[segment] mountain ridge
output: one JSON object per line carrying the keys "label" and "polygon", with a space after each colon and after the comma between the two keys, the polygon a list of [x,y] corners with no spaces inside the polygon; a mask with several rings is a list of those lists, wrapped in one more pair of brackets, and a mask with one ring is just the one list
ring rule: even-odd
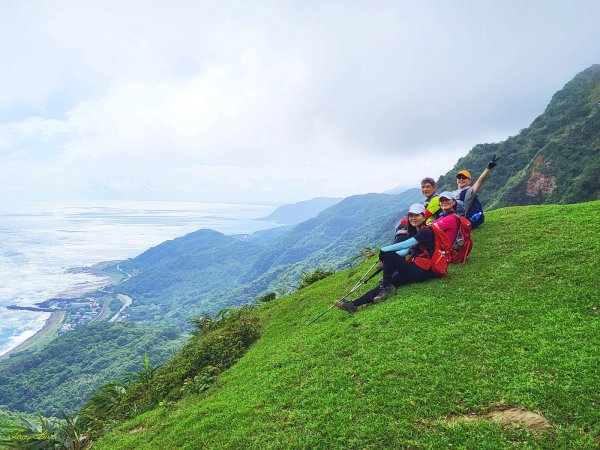
{"label": "mountain ridge", "polygon": [[322,211],[334,205],[343,199],[341,198],[317,197],[311,199],[298,202],[291,204],[282,205],[269,215],[261,218],[259,220],[267,221],[290,225],[294,225],[317,216]]}
{"label": "mountain ridge", "polygon": [[456,163],[452,170],[439,178],[438,183],[442,189],[456,189],[455,174],[465,168],[471,172],[474,182],[494,154],[501,158],[499,163],[489,176],[478,196],[487,209],[509,206],[551,203],[573,203],[594,200],[600,198],[600,121],[600,64],[595,64],[579,73],[561,89],[555,93],[543,113],[534,120],[529,127],[522,129],[518,134],[498,143],[476,145]]}

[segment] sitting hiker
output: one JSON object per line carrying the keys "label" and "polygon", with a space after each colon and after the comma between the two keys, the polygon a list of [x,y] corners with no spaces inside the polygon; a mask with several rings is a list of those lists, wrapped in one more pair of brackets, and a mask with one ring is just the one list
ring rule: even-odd
{"label": "sitting hiker", "polygon": [[430,177],[425,177],[421,182],[421,189],[422,193],[426,199],[423,204],[426,209],[425,214],[426,224],[429,224],[435,220],[439,216],[440,210],[439,200],[436,183],[434,179]]}
{"label": "sitting hiker", "polygon": [[387,296],[395,291],[397,286],[409,283],[427,281],[435,276],[430,269],[430,258],[434,251],[434,237],[432,229],[425,225],[425,208],[422,204],[416,203],[409,208],[408,217],[408,240],[382,248],[379,256],[383,264],[383,278],[380,286],[368,292],[356,300],[347,302],[336,301],[335,306],[351,313],[355,312],[358,306],[370,303],[383,301]]}
{"label": "sitting hiker", "polygon": [[496,166],[499,159],[494,155],[492,159],[488,164],[486,168],[477,180],[473,186],[471,186],[471,174],[466,170],[460,170],[456,175],[458,189],[454,193],[456,199],[461,201],[464,205],[465,217],[467,217],[472,224],[473,229],[484,223],[484,217],[482,205],[477,197],[477,193],[482,186],[491,170]]}
{"label": "sitting hiker", "polygon": [[440,208],[440,212],[438,218],[436,222],[442,218],[450,215],[456,213],[457,201],[455,194],[449,191],[443,191],[439,196]]}
{"label": "sitting hiker", "polygon": [[450,243],[454,243],[456,239],[460,224],[460,220],[457,215],[455,209],[457,205],[457,201],[453,193],[446,190],[439,195],[439,200],[441,208],[441,212],[439,217],[433,222],[439,225],[449,239]]}
{"label": "sitting hiker", "polygon": [[473,243],[471,235],[472,225],[469,220],[459,213],[457,209],[460,205],[452,192],[447,191],[440,193],[440,203],[442,211],[439,218],[432,223],[437,225],[443,232],[452,246],[450,261],[455,264],[463,264],[467,262],[467,258],[472,249]]}

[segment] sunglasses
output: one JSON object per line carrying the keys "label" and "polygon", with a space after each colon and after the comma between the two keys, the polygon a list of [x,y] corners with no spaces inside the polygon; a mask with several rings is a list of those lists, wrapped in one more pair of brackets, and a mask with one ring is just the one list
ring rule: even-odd
{"label": "sunglasses", "polygon": [[469,178],[463,175],[458,175],[456,178],[462,180],[467,179]]}

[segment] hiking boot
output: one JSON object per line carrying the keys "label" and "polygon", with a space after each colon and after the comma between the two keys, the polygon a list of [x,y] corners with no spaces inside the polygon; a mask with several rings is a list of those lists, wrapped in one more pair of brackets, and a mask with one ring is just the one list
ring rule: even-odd
{"label": "hiking boot", "polygon": [[384,301],[388,296],[396,291],[396,287],[393,284],[389,283],[391,284],[381,285],[378,295],[373,298],[373,303],[378,303]]}
{"label": "hiking boot", "polygon": [[340,301],[339,300],[335,302],[335,306],[339,308],[340,309],[344,310],[351,314],[356,312],[358,307],[353,304],[355,303]]}

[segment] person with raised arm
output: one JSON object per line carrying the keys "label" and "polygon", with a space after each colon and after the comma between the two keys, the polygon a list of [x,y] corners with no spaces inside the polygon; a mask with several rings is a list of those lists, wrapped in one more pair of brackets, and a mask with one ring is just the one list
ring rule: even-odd
{"label": "person with raised arm", "polygon": [[491,171],[497,164],[498,159],[495,154],[492,159],[488,164],[486,168],[473,185],[471,187],[471,176],[470,172],[464,169],[459,171],[456,176],[458,189],[454,193],[455,197],[464,205],[465,216],[471,223],[473,228],[480,226],[484,221],[484,215],[483,208],[477,196],[477,194]]}

